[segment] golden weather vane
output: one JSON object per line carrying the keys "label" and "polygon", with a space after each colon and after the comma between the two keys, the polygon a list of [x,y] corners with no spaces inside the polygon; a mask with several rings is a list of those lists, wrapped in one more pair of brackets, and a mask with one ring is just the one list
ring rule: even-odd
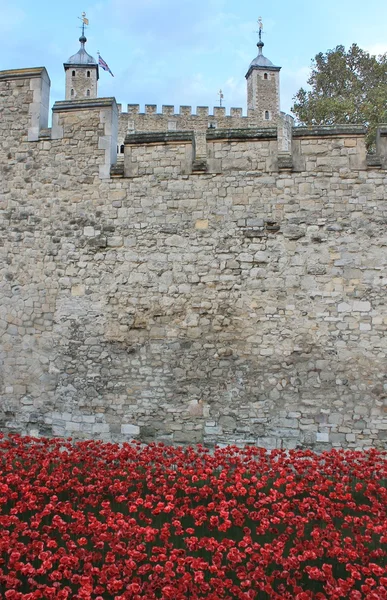
{"label": "golden weather vane", "polygon": [[86,13],[84,12],[82,12],[81,17],[77,17],[82,21],[82,36],[84,36],[85,26],[87,26],[89,25],[89,21],[87,17],[86,19]]}
{"label": "golden weather vane", "polygon": [[260,43],[262,41],[262,37],[263,27],[262,17],[260,17],[258,18],[259,34],[259,39]]}

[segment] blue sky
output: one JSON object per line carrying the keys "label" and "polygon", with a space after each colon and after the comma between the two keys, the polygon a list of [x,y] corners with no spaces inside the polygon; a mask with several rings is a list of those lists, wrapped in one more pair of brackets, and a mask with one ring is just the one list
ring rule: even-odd
{"label": "blue sky", "polygon": [[158,104],[191,105],[218,105],[218,90],[223,89],[225,107],[246,106],[246,86],[245,77],[249,64],[257,54],[257,18],[262,15],[264,26],[264,54],[276,65],[281,66],[281,108],[289,113],[294,94],[307,80],[311,59],[318,53],[342,44],[348,47],[353,41],[376,55],[387,51],[387,0],[326,0],[322,2],[307,2],[303,0],[260,2],[248,0],[69,0],[62,2],[43,0],[0,0],[0,70],[40,66],[46,66],[51,79],[51,103],[64,98],[64,78],[63,63],[79,49],[80,23],[77,18],[85,10],[89,19],[87,51],[95,57],[98,50],[115,74],[114,78],[104,71],[100,72],[99,96],[115,96],[120,103]]}

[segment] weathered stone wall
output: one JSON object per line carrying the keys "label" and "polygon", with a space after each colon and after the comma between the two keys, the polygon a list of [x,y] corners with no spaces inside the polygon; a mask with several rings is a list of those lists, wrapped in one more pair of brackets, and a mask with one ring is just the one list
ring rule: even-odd
{"label": "weathered stone wall", "polygon": [[386,129],[380,130],[379,156],[367,160],[361,129],[294,130],[291,151],[284,157],[276,152],[276,137],[230,132],[207,133],[207,167],[187,174],[167,169],[162,159],[186,161],[191,142],[160,144],[145,138],[135,146],[129,135],[125,148],[125,169],[133,151],[139,168],[160,158],[159,171],[128,173],[113,168],[117,138],[117,112],[114,99],[55,104],[52,130],[42,129],[36,141],[27,141],[39,96],[35,73],[0,74],[0,255],[1,280],[0,289],[0,428],[7,431],[123,441],[134,437],[178,443],[254,443],[268,447],[306,445],[316,448],[385,446],[387,436],[386,315],[387,255]]}
{"label": "weathered stone wall", "polygon": [[148,144],[139,144],[134,141],[127,144],[125,155],[125,162],[124,173],[126,177],[132,177],[146,175],[170,176],[188,173],[192,171],[194,137],[192,131],[188,135],[184,131],[184,135],[180,133],[171,135],[152,135]]}

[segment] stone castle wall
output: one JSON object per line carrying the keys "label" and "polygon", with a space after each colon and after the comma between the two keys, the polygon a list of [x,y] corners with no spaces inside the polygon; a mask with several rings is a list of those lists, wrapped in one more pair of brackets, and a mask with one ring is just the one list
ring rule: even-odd
{"label": "stone castle wall", "polygon": [[377,156],[367,158],[362,127],[292,129],[285,153],[280,129],[222,130],[131,133],[125,137],[124,163],[115,165],[119,117],[114,98],[55,103],[52,129],[47,129],[47,75],[44,69],[0,73],[0,341],[0,427],[3,431],[123,441],[133,437],[177,443],[253,443],[268,447],[307,445],[318,450],[333,446],[384,447],[387,439],[386,313],[387,129],[380,128]]}
{"label": "stone castle wall", "polygon": [[[139,132],[192,131],[205,132],[209,129],[243,129],[255,127],[273,127],[273,120],[264,123],[261,115],[244,116],[242,108],[231,108],[228,115],[225,107],[214,107],[211,112],[208,106],[198,106],[195,113],[191,106],[180,106],[177,113],[173,105],[163,105],[160,113],[155,105],[145,105],[144,113],[140,111],[140,106],[136,104],[128,104],[126,113],[122,111],[122,105],[118,105],[119,114],[118,149],[119,153],[127,135]],[[280,119],[290,119],[291,124],[293,124],[292,118],[282,113]],[[271,111],[274,112],[273,106],[269,104]]]}

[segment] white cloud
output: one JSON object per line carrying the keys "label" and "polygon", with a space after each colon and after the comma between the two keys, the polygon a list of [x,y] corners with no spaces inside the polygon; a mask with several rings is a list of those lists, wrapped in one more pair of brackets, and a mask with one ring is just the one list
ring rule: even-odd
{"label": "white cloud", "polygon": [[369,52],[371,55],[375,55],[378,56],[387,53],[387,43],[376,43],[378,44],[365,45],[365,50]]}

